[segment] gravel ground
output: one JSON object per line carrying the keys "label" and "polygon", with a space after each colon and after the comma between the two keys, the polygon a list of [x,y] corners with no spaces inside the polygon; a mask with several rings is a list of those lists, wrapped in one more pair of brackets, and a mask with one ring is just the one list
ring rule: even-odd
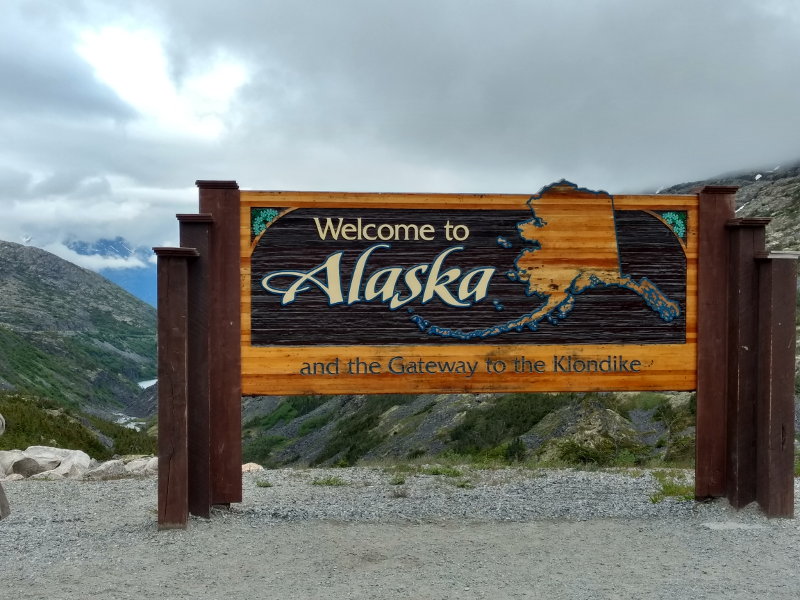
{"label": "gravel ground", "polygon": [[[156,479],[126,479],[102,482],[70,481],[4,481],[13,514],[0,523],[0,554],[3,566],[0,600],[119,599],[380,598],[582,598],[743,598],[800,598],[800,527],[797,520],[765,519],[753,505],[735,513],[724,500],[701,504],[670,498],[654,504],[649,497],[661,488],[648,472],[529,471],[521,469],[466,471],[460,476],[405,474],[405,483],[392,485],[394,474],[380,469],[356,468],[267,471],[244,475],[244,502],[229,510],[215,509],[211,520],[192,518],[186,531],[156,531]],[[335,476],[347,485],[318,485]],[[258,487],[257,481],[268,481],[272,487]]]}

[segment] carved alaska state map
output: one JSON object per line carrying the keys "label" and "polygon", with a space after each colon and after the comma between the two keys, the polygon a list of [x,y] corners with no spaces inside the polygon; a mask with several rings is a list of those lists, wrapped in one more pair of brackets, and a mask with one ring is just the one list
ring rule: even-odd
{"label": "carved alaska state map", "polygon": [[[413,317],[422,330],[430,334],[461,339],[487,338],[511,331],[521,331],[524,327],[534,332],[545,317],[552,324],[567,317],[575,306],[576,296],[590,289],[612,287],[628,290],[640,296],[644,302],[666,322],[672,321],[681,313],[679,304],[665,296],[646,276],[636,280],[622,271],[614,214],[613,197],[601,192],[583,203],[581,213],[546,204],[536,207],[541,194],[534,195],[528,202],[533,217],[518,224],[519,237],[529,245],[522,250],[514,262],[515,270],[507,272],[507,277],[525,285],[532,304],[541,303],[531,312],[495,326],[467,331],[436,326],[418,316]],[[510,242],[499,236],[498,245],[510,247]],[[592,244],[585,243],[590,231]]]}

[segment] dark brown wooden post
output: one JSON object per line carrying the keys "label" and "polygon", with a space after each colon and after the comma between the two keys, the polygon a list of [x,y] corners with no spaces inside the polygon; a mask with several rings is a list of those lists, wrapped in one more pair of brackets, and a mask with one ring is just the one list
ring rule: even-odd
{"label": "dark brown wooden post", "polygon": [[158,299],[158,443],[159,451],[158,496],[158,529],[185,528],[188,520],[188,462],[187,439],[187,337],[188,299],[188,262],[198,256],[197,250],[190,248],[154,248],[158,260],[157,277]]}
{"label": "dark brown wooden post", "polygon": [[776,253],[764,257],[758,261],[759,283],[759,358],[757,424],[757,501],[766,515],[772,517],[793,517],[794,499],[794,403],[795,315],[797,276],[796,254],[784,255]]}
{"label": "dark brown wooden post", "polygon": [[209,315],[208,311],[209,287],[209,262],[211,227],[214,220],[209,214],[182,214],[177,216],[180,223],[180,246],[194,248],[198,251],[199,257],[189,263],[188,270],[188,453],[189,457],[188,470],[188,492],[189,512],[194,515],[209,518],[212,502],[211,493],[210,430],[209,371]]}
{"label": "dark brown wooden post", "polygon": [[770,219],[748,218],[730,220],[728,226],[730,234],[729,291],[728,384],[728,442],[727,497],[734,508],[742,508],[756,499],[757,480],[756,461],[756,436],[758,360],[758,292],[759,288],[756,256],[763,254],[765,247],[765,228]]}
{"label": "dark brown wooden post", "polygon": [[9,516],[10,512],[10,507],[4,491],[1,483],[0,486],[0,520]]}
{"label": "dark brown wooden post", "polygon": [[735,215],[735,193],[738,188],[729,186],[707,186],[699,192],[698,308],[698,351],[696,442],[696,497],[700,499],[723,496],[726,492],[727,436],[727,399],[726,392],[728,316],[728,234],[726,223]]}
{"label": "dark brown wooden post", "polygon": [[208,310],[210,315],[209,342],[213,352],[209,365],[211,428],[211,448],[212,502],[216,505],[242,501],[242,477],[241,472],[242,456],[241,435],[240,276],[239,259],[240,221],[239,190],[235,181],[197,181],[200,212],[212,215],[214,221],[211,232],[211,251],[209,256],[210,300]]}

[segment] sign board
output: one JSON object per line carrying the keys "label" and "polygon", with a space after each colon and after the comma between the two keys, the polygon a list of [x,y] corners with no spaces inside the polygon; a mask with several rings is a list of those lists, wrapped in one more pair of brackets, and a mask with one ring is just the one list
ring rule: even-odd
{"label": "sign board", "polygon": [[697,290],[698,196],[631,196],[589,191],[562,180],[533,195],[439,195],[240,191],[241,328],[242,394],[639,390],[693,390],[697,382]]}
{"label": "sign board", "polygon": [[158,257],[159,450],[158,527],[186,527],[189,513],[209,518],[212,505],[242,502],[241,395],[365,393],[665,390],[697,390],[695,495],[699,498],[726,496],[737,509],[756,500],[769,516],[794,515],[794,405],[796,257],[765,250],[765,218],[735,218],[735,187],[707,186],[690,196],[608,195],[561,181],[532,196],[487,195],[379,194],[241,191],[235,181],[199,181],[199,213],[179,215],[181,247],[154,249]]}

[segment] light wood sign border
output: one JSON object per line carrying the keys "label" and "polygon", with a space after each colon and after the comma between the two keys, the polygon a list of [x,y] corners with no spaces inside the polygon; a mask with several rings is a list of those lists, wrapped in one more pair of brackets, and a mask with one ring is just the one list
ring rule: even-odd
{"label": "light wood sign border", "polygon": [[[686,342],[681,344],[561,345],[522,344],[516,345],[477,344],[465,345],[325,345],[264,347],[251,345],[251,256],[253,247],[250,230],[251,208],[369,208],[379,215],[381,209],[466,210],[484,211],[489,210],[529,211],[530,195],[404,194],[388,194],[240,191],[240,234],[242,391],[247,395],[271,394],[408,393],[508,392],[539,391],[693,390],[696,386],[697,350],[697,295],[698,195],[666,196],[618,195],[613,197],[614,211],[641,210],[654,214],[663,211],[681,211],[686,213]],[[478,365],[470,378],[454,374],[398,374],[389,372],[385,366],[395,356],[409,357],[415,361],[469,361]],[[640,361],[639,372],[553,372],[553,356],[566,356],[585,361],[621,356]],[[381,365],[379,374],[300,375],[303,364],[328,363],[337,359],[343,365],[355,360]],[[582,193],[575,193],[567,186],[552,187],[538,201],[578,215],[587,206]],[[527,361],[544,363],[543,373],[514,372],[514,360],[524,356]],[[487,359],[506,365],[501,375],[485,364]],[[586,233],[586,245],[592,247],[591,231]]]}

